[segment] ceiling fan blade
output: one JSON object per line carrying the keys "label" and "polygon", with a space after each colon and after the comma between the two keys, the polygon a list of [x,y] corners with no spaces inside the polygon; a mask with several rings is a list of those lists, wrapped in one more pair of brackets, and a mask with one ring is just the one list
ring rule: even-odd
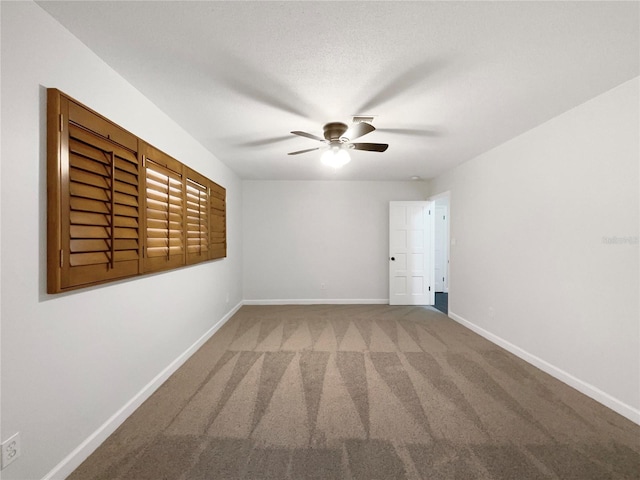
{"label": "ceiling fan blade", "polygon": [[[202,65],[204,72],[207,76],[212,75],[227,87],[237,93],[255,101],[279,110],[304,118],[311,117],[311,113],[316,113],[312,107],[295,93],[292,89],[287,88],[286,84],[277,78],[269,76],[268,73],[234,55],[217,52],[218,63],[225,66],[225,68],[216,68],[213,72],[211,65],[207,64]],[[254,78],[259,78],[261,82],[253,82]]]}
{"label": "ceiling fan blade", "polygon": [[290,133],[301,136],[315,140],[322,142],[325,142],[325,139],[319,137],[312,134],[300,131],[293,131]]}
{"label": "ceiling fan blade", "polygon": [[375,130],[375,127],[368,123],[364,122],[358,122],[349,127],[340,138],[350,141],[365,135]]}
{"label": "ceiling fan blade", "polygon": [[443,136],[441,132],[434,130],[424,129],[402,128],[379,128],[378,131],[386,133],[398,134],[416,136],[432,137],[436,137]]}
{"label": "ceiling fan blade", "polygon": [[315,147],[317,148],[313,148],[297,151],[288,153],[288,155],[296,155],[300,154],[305,153],[316,150],[318,150],[322,147]]}
{"label": "ceiling fan blade", "polygon": [[352,145],[355,150],[362,150],[369,151],[382,152],[386,151],[389,145],[388,144],[370,143],[353,143]]}
{"label": "ceiling fan blade", "polygon": [[291,139],[293,137],[285,136],[278,137],[273,137],[239,143],[235,144],[239,146],[250,147],[259,146],[263,146],[283,141]]}
{"label": "ceiling fan blade", "polygon": [[369,111],[390,100],[395,98],[400,95],[405,94],[408,90],[416,88],[420,85],[425,83],[434,73],[443,68],[444,64],[441,60],[429,60],[418,65],[400,74],[394,78],[389,83],[385,83],[388,79],[388,70],[384,70],[383,86],[356,111]]}

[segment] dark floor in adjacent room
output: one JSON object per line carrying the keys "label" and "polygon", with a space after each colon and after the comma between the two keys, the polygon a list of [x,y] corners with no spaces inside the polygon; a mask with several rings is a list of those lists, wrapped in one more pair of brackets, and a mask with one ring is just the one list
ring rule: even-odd
{"label": "dark floor in adjacent room", "polygon": [[440,292],[436,292],[435,295],[435,303],[434,308],[435,308],[445,314],[448,314],[448,293]]}

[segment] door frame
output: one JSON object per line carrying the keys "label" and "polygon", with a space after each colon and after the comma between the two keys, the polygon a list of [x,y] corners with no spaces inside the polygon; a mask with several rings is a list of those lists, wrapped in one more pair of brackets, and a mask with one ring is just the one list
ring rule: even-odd
{"label": "door frame", "polygon": [[[452,255],[451,246],[453,245],[451,237],[451,194],[450,189],[446,191],[429,197],[427,200],[434,201],[436,206],[439,203],[446,203],[447,207],[447,213],[445,221],[446,234],[445,237],[447,243],[446,247],[447,255],[447,277],[445,292],[450,294],[451,276],[451,270],[450,266],[451,260],[451,253]],[[433,265],[434,271],[433,273],[435,278],[435,265]]]}

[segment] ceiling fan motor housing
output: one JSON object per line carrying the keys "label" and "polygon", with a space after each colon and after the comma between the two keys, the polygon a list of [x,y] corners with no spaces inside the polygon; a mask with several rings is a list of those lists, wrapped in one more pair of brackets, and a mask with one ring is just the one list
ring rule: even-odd
{"label": "ceiling fan motor housing", "polygon": [[339,122],[331,122],[324,125],[324,136],[327,141],[331,142],[335,142],[340,141],[341,136],[347,131],[348,127],[346,124]]}

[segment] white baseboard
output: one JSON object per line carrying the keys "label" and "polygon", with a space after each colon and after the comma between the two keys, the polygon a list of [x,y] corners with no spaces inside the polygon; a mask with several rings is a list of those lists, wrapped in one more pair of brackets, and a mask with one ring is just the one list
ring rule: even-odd
{"label": "white baseboard", "polygon": [[148,398],[179,368],[223,325],[236,313],[244,303],[240,302],[227,313],[195,342],[173,361],[102,425],[48,473],[41,480],[54,480],[66,478],[92,453]]}
{"label": "white baseboard", "polygon": [[364,305],[369,304],[389,304],[389,299],[255,299],[253,300],[244,300],[244,305],[305,305],[328,304],[338,305],[347,304],[349,305],[354,304],[360,304]]}
{"label": "white baseboard", "polygon": [[640,425],[640,410],[626,404],[594,386],[578,378],[496,335],[476,325],[451,311],[448,312],[449,317],[495,344],[501,347],[559,380],[607,407],[625,417],[635,423]]}

